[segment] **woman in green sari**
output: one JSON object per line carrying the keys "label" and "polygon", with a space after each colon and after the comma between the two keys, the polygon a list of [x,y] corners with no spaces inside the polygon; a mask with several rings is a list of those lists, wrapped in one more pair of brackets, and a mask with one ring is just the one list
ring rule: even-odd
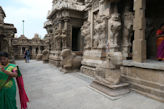
{"label": "woman in green sari", "polygon": [[8,54],[5,52],[0,52],[0,109],[17,109],[16,102],[16,84],[14,78],[17,78],[17,81],[19,90],[21,105],[21,109],[25,109],[27,108],[27,104],[25,104],[29,101],[24,89],[23,80],[20,72],[18,67],[16,65],[12,64],[10,64],[8,58]]}

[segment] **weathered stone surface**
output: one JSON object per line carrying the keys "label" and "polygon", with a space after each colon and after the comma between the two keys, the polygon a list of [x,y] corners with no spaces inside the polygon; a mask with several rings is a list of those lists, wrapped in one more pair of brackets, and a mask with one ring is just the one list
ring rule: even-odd
{"label": "weathered stone surface", "polygon": [[144,40],[134,40],[133,45],[133,60],[137,62],[144,62],[146,59],[146,41]]}
{"label": "weathered stone surface", "polygon": [[44,51],[43,49],[42,55],[43,53],[42,58],[42,59],[44,63],[48,63],[49,61],[49,51],[50,50],[46,49]]}
{"label": "weathered stone surface", "polygon": [[42,56],[42,54],[38,54],[36,57],[36,60],[41,61],[42,59],[43,54]]}
{"label": "weathered stone surface", "polygon": [[109,96],[114,97],[111,99],[117,99],[122,96],[126,94],[130,93],[130,89],[128,88],[129,84],[126,83],[114,86],[115,85],[104,84],[103,82],[97,81],[93,81],[95,82],[92,82],[90,86],[108,95]]}
{"label": "weathered stone surface", "polygon": [[109,27],[108,28],[109,42],[110,51],[113,52],[117,52],[119,47],[118,42],[119,36],[120,38],[121,26],[121,21],[119,13],[116,12],[112,14],[110,20],[109,18],[108,25]]}
{"label": "weathered stone surface", "polygon": [[80,56],[76,56],[76,54],[72,53],[73,52],[69,49],[64,49],[63,51],[62,49],[61,56],[62,60],[61,63],[62,71],[66,72],[65,73],[69,72],[73,70],[77,70],[80,69],[81,63],[82,58]]}

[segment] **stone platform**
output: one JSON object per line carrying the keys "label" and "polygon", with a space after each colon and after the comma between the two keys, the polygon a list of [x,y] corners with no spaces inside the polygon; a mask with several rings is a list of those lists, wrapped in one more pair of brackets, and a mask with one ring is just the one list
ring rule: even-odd
{"label": "stone platform", "polygon": [[102,82],[95,80],[91,83],[91,85],[90,86],[104,93],[105,94],[106,94],[112,98],[113,100],[116,99],[117,99],[124,95],[129,93],[130,92],[129,85],[128,83],[124,83],[116,85],[112,85],[106,84]]}

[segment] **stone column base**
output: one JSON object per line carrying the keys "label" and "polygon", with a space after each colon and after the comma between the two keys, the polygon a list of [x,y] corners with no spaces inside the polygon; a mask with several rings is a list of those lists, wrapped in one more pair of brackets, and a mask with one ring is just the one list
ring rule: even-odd
{"label": "stone column base", "polygon": [[103,93],[113,98],[113,99],[117,99],[124,95],[129,93],[130,92],[129,85],[128,83],[121,83],[117,85],[112,85],[106,84],[102,82],[95,80],[90,84],[90,86]]}

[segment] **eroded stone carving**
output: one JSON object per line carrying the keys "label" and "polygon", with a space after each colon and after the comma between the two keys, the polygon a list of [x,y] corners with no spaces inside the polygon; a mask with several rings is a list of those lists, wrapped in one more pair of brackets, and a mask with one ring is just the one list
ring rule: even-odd
{"label": "eroded stone carving", "polygon": [[85,21],[81,29],[81,35],[84,39],[84,48],[86,49],[90,49],[91,47],[91,42],[90,44],[91,40],[90,29],[90,22],[86,21]]}
{"label": "eroded stone carving", "polygon": [[72,71],[70,70],[80,69],[81,64],[81,60],[82,60],[81,56],[77,56],[76,54],[72,53],[73,52],[69,49],[64,49],[63,51],[62,49],[61,55],[62,59],[61,63],[62,71],[66,73]]}
{"label": "eroded stone carving", "polygon": [[129,7],[127,6],[126,5],[125,10],[123,18],[124,19],[123,32],[123,46],[122,44],[123,48],[123,57],[126,58],[130,56],[130,53],[129,55],[130,51],[131,43],[131,39],[133,35],[133,20],[134,16],[132,11],[131,13],[129,10]]}
{"label": "eroded stone carving", "polygon": [[44,51],[43,49],[42,55],[42,59],[44,63],[47,63],[49,60],[49,51],[50,50],[46,49]]}
{"label": "eroded stone carving", "polygon": [[106,61],[104,61],[102,65],[97,66],[95,76],[96,80],[103,83],[111,85],[116,85],[120,83],[120,80],[121,76],[119,70],[114,70],[110,69],[110,63],[107,59]]}
{"label": "eroded stone carving", "polygon": [[111,16],[111,17],[108,22],[108,25],[109,29],[108,27],[109,37],[110,51],[113,52],[118,51],[118,46],[119,48],[118,42],[119,36],[120,38],[121,28],[121,24],[120,15],[117,13],[113,13]]}
{"label": "eroded stone carving", "polygon": [[106,46],[107,39],[106,36],[106,20],[105,22],[106,19],[104,15],[100,16],[100,21],[99,22],[97,30],[98,29],[97,31],[99,35],[98,41],[99,40],[98,48],[105,48]]}
{"label": "eroded stone carving", "polygon": [[105,16],[103,15],[95,15],[94,20],[95,18],[94,25],[94,32],[93,36],[94,34],[93,41],[93,47],[96,48],[105,48],[106,46],[107,39],[106,36],[106,27]]}

